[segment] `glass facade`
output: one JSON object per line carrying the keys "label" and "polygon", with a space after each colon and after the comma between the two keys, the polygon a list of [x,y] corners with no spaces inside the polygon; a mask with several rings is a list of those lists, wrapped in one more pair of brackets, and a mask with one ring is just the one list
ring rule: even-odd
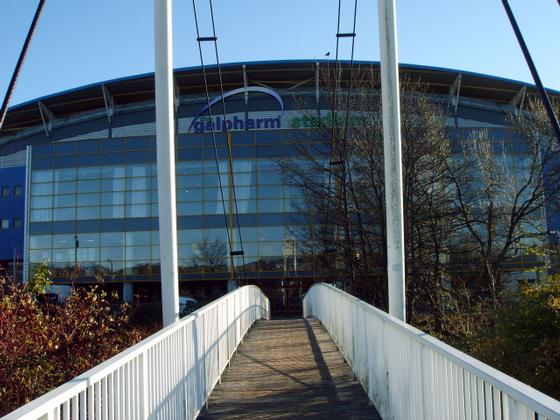
{"label": "glass facade", "polygon": [[[133,136],[121,138],[57,142],[32,147],[29,207],[29,269],[44,261],[52,265],[57,281],[76,281],[74,268],[79,262],[80,272],[76,280],[90,282],[100,275],[107,281],[154,282],[160,280],[156,154],[154,136]],[[231,277],[232,268],[228,253],[241,249],[239,233],[242,239],[245,257],[235,256],[234,269],[252,278],[281,278],[284,273],[284,240],[296,236],[298,227],[306,221],[298,211],[299,190],[286,184],[280,162],[287,158],[296,163],[304,147],[317,154],[326,152],[328,146],[320,141],[316,130],[311,129],[257,130],[231,132],[233,162],[230,172],[225,135],[217,134],[219,164],[217,166],[211,134],[178,135],[176,153],[176,169],[178,244],[179,271],[181,280],[225,280]],[[488,128],[496,155],[508,160],[507,165],[520,180],[527,171],[527,151],[521,148],[525,145],[504,128]],[[296,276],[312,277],[315,264],[325,264],[325,256],[304,254],[298,249]],[[457,159],[461,159],[460,139],[467,139],[476,128],[449,128],[449,137]],[[235,211],[231,179],[234,180],[238,219]],[[233,242],[232,250],[228,241],[228,230]]]}
{"label": "glass facade", "polygon": [[[29,261],[31,271],[36,264],[46,261],[52,265],[58,280],[67,279],[76,263],[80,265],[80,280],[89,281],[100,275],[106,279],[120,281],[146,281],[159,280],[159,246],[155,136],[144,136],[54,143],[32,147],[29,218]],[[303,219],[296,209],[298,190],[285,184],[279,161],[283,158],[297,156],[299,147],[320,147],[308,130],[273,130],[232,132],[232,171],[229,170],[225,137],[218,134],[218,168],[211,136],[207,134],[180,135],[177,142],[176,167],[179,266],[181,279],[227,279],[230,271],[228,233],[225,227],[224,207],[235,249],[239,250],[239,233],[243,240],[244,257],[236,256],[236,270],[246,269],[252,277],[281,276],[284,268],[283,241]],[[313,258],[300,254],[297,265],[301,275],[310,274]],[[237,228],[231,177],[234,181],[240,232]],[[209,253],[219,263],[209,264]]]}

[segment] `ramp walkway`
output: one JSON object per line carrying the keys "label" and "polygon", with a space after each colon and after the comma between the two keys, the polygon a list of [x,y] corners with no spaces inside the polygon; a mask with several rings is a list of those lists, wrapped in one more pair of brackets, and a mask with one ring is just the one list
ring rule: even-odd
{"label": "ramp walkway", "polygon": [[231,360],[231,366],[224,371],[221,381],[210,394],[207,408],[201,412],[198,419],[212,419],[304,418],[347,419],[381,419],[359,382],[355,379],[351,369],[326,331],[316,319],[286,319],[282,320],[260,321],[253,326]]}

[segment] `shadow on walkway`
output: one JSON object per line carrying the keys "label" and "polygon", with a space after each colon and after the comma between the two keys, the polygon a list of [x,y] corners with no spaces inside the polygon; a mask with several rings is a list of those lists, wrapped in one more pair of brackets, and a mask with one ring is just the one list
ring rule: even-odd
{"label": "shadow on walkway", "polygon": [[318,321],[313,319],[282,319],[270,321],[260,321],[254,326],[238,349],[238,353],[232,359],[231,365],[224,373],[221,384],[216,387],[210,396],[208,409],[204,410],[198,418],[205,419],[224,418],[245,419],[286,418],[381,419],[359,383],[353,379],[352,372],[328,334]]}

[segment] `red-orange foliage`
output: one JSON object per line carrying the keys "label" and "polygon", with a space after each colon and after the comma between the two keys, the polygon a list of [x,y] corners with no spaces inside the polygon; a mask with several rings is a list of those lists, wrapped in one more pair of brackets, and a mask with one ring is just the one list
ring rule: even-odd
{"label": "red-orange foliage", "polygon": [[120,304],[116,295],[109,296],[100,286],[75,289],[64,304],[53,304],[38,298],[37,292],[26,284],[17,284],[6,278],[0,277],[0,415],[5,414],[45,393],[139,341],[149,331],[132,327],[129,323],[130,306],[124,304]]}

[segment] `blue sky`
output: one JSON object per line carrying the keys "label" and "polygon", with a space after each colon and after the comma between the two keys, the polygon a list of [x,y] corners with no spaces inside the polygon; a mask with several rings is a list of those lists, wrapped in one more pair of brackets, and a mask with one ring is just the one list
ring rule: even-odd
{"label": "blue sky", "polygon": [[[153,0],[47,0],[45,9],[19,80],[11,105],[63,90],[109,79],[153,71]],[[500,0],[398,0],[399,62],[461,69],[531,82],[531,77],[505,14]],[[329,50],[334,55],[335,44],[337,0],[214,0],[221,62],[322,58]],[[560,90],[560,7],[557,0],[509,0],[546,87]],[[0,60],[0,96],[5,92],[38,0],[1,0],[0,5],[0,38],[2,42],[2,54]],[[199,65],[191,0],[174,0],[174,67]],[[377,2],[373,0],[359,0],[355,58],[362,60],[379,60],[377,17]],[[350,32],[352,23],[353,0],[342,0],[342,31]],[[208,0],[198,0],[202,35],[209,35]],[[343,41],[340,58],[349,58],[349,41]],[[208,51],[207,62],[214,62]]]}

